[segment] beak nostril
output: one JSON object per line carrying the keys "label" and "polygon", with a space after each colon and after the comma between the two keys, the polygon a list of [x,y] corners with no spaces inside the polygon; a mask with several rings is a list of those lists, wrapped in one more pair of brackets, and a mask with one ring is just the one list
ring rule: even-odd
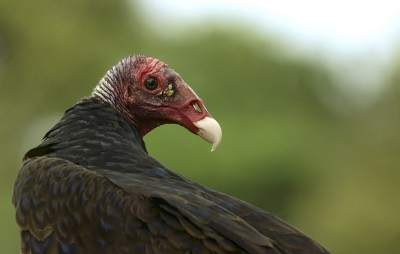
{"label": "beak nostril", "polygon": [[202,111],[198,104],[196,102],[195,104],[194,102],[193,107],[197,112],[202,113]]}

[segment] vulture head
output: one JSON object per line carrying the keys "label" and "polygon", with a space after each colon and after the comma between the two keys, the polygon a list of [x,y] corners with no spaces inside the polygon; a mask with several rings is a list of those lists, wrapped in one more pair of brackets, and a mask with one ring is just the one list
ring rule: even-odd
{"label": "vulture head", "polygon": [[198,135],[208,142],[212,143],[212,151],[215,150],[221,141],[222,136],[222,132],[218,122],[211,117],[200,98],[195,93],[184,81],[179,75],[166,64],[156,59],[142,55],[134,55],[123,59],[106,73],[94,90],[92,96],[95,97],[112,106],[130,120],[138,129],[142,137],[155,128],[163,124],[172,123],[176,123],[183,126],[193,133]]}

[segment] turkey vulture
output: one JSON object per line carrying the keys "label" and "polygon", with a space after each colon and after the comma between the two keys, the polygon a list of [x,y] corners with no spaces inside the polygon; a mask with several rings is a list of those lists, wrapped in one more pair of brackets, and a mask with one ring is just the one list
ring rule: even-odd
{"label": "turkey vulture", "polygon": [[100,81],[89,98],[82,99],[66,111],[63,117],[45,136],[41,144],[27,152],[23,159],[23,165],[14,184],[12,201],[16,211],[16,219],[20,232],[22,253],[232,253],[329,253],[326,249],[306,235],[273,215],[248,203],[195,183],[167,168],[148,154],[142,137],[154,128],[167,123],[177,123],[211,143],[214,150],[220,142],[222,134],[219,124],[211,117],[201,100],[176,72],[159,60],[141,55],[132,55],[118,62]]}

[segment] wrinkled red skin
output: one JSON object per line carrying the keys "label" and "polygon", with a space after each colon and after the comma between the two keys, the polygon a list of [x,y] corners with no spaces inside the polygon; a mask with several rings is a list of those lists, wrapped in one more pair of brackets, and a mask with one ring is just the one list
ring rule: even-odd
{"label": "wrinkled red skin", "polygon": [[[172,123],[176,123],[183,126],[196,135],[199,130],[193,123],[198,121],[207,116],[211,117],[200,98],[195,93],[183,80],[179,75],[165,64],[157,59],[148,57],[143,61],[134,61],[134,68],[129,69],[134,73],[129,74],[131,81],[128,86],[124,85],[123,94],[123,103],[130,115],[130,119],[134,119],[134,124],[138,126],[140,134],[144,136],[153,129],[163,124]],[[144,84],[147,77],[155,78],[158,83],[158,87],[153,90],[147,89]],[[172,85],[173,94],[168,94],[168,85]],[[197,111],[194,107],[196,103],[202,112]]]}

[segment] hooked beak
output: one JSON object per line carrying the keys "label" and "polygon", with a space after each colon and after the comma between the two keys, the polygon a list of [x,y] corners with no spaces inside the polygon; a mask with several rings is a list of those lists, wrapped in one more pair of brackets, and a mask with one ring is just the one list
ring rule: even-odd
{"label": "hooked beak", "polygon": [[216,120],[210,117],[207,116],[202,119],[198,121],[193,123],[199,130],[197,133],[198,135],[208,142],[212,144],[212,147],[211,152],[215,150],[218,146],[220,143],[222,139],[222,131],[220,126]]}

